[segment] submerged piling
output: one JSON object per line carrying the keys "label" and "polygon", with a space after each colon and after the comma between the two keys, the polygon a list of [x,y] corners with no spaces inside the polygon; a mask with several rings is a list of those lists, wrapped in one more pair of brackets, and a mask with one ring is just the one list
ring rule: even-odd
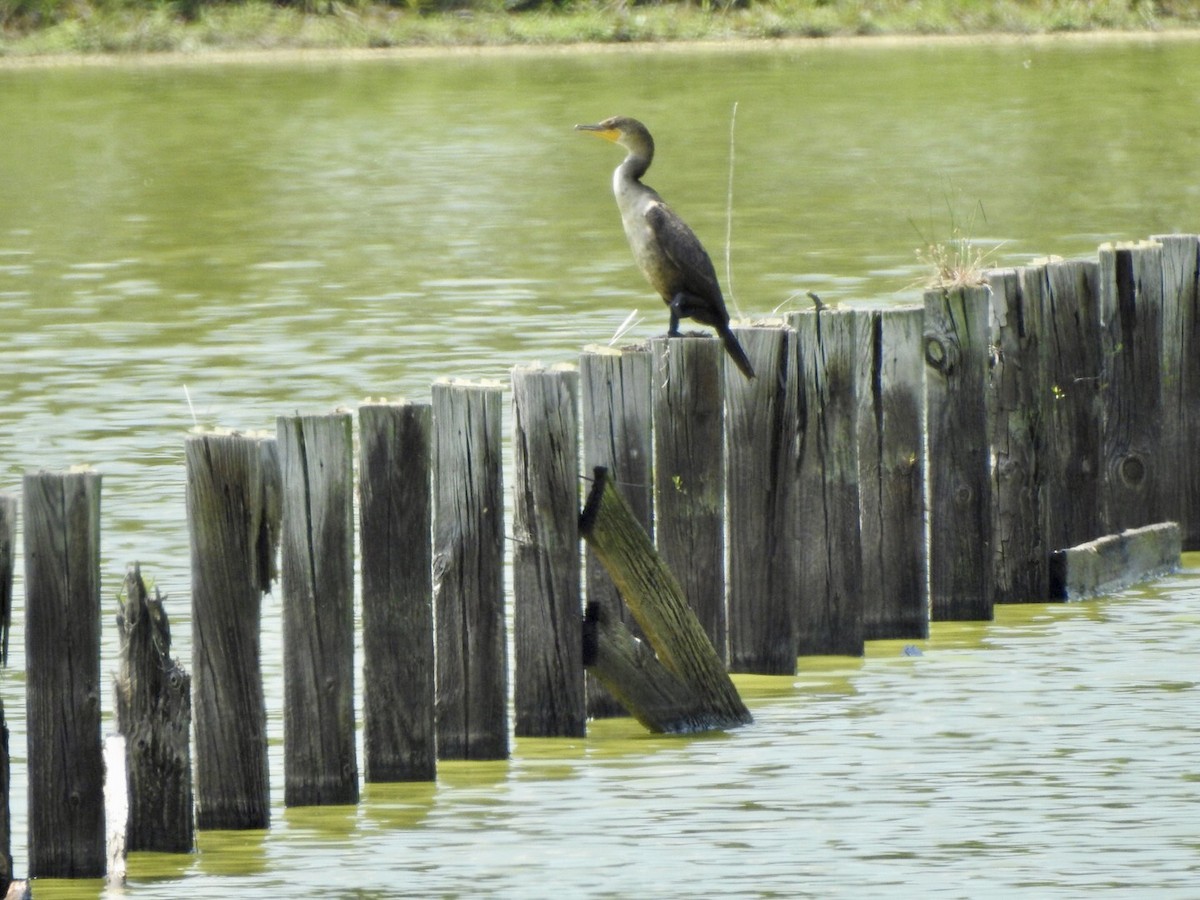
{"label": "submerged piling", "polygon": [[87,878],[104,876],[106,867],[100,687],[100,474],[79,469],[64,473],[43,471],[27,473],[23,480],[25,536],[25,612],[29,827],[29,874],[31,878]]}
{"label": "submerged piling", "polygon": [[436,774],[432,560],[431,450],[432,432],[431,406],[427,403],[364,404],[359,410],[360,453],[359,458],[360,521],[364,671],[363,698],[364,740],[364,777],[367,782],[418,781],[433,780]]}

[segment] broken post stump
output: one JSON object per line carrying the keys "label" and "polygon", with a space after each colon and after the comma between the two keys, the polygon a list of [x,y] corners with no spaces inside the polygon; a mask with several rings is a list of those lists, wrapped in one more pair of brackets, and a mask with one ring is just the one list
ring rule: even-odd
{"label": "broken post stump", "polygon": [[116,618],[120,637],[120,662],[114,685],[116,726],[125,739],[125,764],[129,799],[125,838],[127,851],[191,852],[194,844],[194,817],[190,742],[191,724],[191,677],[170,654],[171,634],[160,591],[150,596],[136,562],[126,572],[121,609]]}
{"label": "broken post stump", "polygon": [[[594,466],[606,467],[641,524],[652,536],[653,494],[651,403],[652,353],[647,345],[616,348],[590,346],[586,348],[580,358],[580,380],[583,464],[587,472]],[[585,591],[588,602],[603,604],[607,612],[625,624],[629,624],[626,608],[602,565],[589,546],[585,554]],[[594,718],[627,715],[624,706],[596,682],[590,671],[585,684],[588,716]]]}
{"label": "broken post stump", "polygon": [[29,877],[33,878],[83,878],[104,876],[106,867],[100,689],[100,474],[91,471],[75,470],[63,473],[44,471],[26,473],[23,482],[25,536],[28,804]]}
{"label": "broken post stump", "polygon": [[587,731],[580,629],[581,593],[581,564],[578,527],[579,485],[578,408],[579,375],[575,367],[515,367],[512,372],[514,484],[513,489],[514,704],[516,737],[583,737]]}
{"label": "broken post stump", "polygon": [[217,433],[190,436],[186,439],[187,503],[192,576],[192,641],[193,651],[196,824],[199,829],[255,829],[268,827],[270,817],[266,717],[261,671],[260,618],[263,592],[270,588],[279,531],[279,477],[277,445],[273,438]]}
{"label": "broken post stump", "polygon": [[502,392],[499,385],[441,381],[432,386],[434,433],[434,594],[437,658],[436,691],[437,744],[439,759],[483,760],[508,758],[507,651],[503,573],[504,531],[502,476],[501,406]]}
{"label": "broken post stump", "polygon": [[284,666],[284,731],[285,805],[290,806],[353,804],[359,796],[355,741],[354,692],[354,560],[352,416],[339,412],[326,415],[278,417],[277,427],[282,489],[281,566]]}
{"label": "broken post stump", "polygon": [[[603,467],[594,468],[594,481],[579,522],[580,531],[607,570],[662,665],[695,695],[695,702],[677,711],[678,720],[689,724],[673,730],[698,730],[731,728],[751,722],[752,717],[742,701],[724,665],[695,613],[691,610],[678,580],[665,564]],[[637,696],[638,688],[609,684],[609,690],[619,697]],[[635,666],[621,668],[625,671],[637,671]]]}
{"label": "broken post stump", "polygon": [[367,782],[428,781],[436,777],[434,701],[434,641],[433,630],[431,456],[432,415],[429,403],[364,404],[359,410],[359,469],[363,644],[364,777]]}

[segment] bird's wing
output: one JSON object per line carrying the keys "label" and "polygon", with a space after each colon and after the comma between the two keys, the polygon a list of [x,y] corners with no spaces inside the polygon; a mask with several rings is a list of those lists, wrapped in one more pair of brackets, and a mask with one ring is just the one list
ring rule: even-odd
{"label": "bird's wing", "polygon": [[662,252],[680,274],[683,289],[698,296],[722,298],[719,283],[710,257],[697,237],[687,224],[665,203],[660,200],[649,205],[646,211],[646,219]]}

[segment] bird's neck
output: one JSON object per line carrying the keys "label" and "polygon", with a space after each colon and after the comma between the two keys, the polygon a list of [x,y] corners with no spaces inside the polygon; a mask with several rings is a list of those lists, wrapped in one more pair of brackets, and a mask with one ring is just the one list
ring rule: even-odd
{"label": "bird's neck", "polygon": [[632,181],[639,181],[649,168],[652,160],[652,155],[631,150],[618,168],[617,173],[619,177]]}

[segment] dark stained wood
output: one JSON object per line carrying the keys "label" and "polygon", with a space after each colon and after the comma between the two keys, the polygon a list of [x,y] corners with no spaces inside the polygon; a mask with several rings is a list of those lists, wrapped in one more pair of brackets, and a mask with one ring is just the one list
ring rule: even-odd
{"label": "dark stained wood", "polygon": [[501,440],[501,391],[500,386],[438,381],[432,388],[434,432],[434,593],[437,658],[436,695],[437,742],[439,759],[500,759],[508,757],[507,658],[503,572],[504,534]]}
{"label": "dark stained wood", "polygon": [[931,613],[933,620],[989,620],[993,617],[991,495],[986,400],[989,352],[988,335],[989,296],[986,287],[966,287],[949,290],[935,289],[925,293],[925,341],[929,475],[929,554]]}
{"label": "dark stained wood", "polygon": [[[591,490],[579,522],[580,531],[609,573],[658,659],[696,698],[696,706],[678,710],[679,727],[663,728],[671,731],[729,728],[753,721],[705,631],[684,595],[679,582],[659,555],[603,468],[596,468]],[[630,697],[638,691],[611,686],[617,696]]]}
{"label": "dark stained wood", "polygon": [[100,686],[100,506],[101,476],[94,471],[28,472],[23,479],[26,601],[25,607],[29,870],[30,878],[86,878],[103,876],[106,867]]}
{"label": "dark stained wood", "polygon": [[862,557],[857,440],[858,389],[857,378],[863,352],[857,314],[851,311],[813,310],[791,315],[789,320],[796,330],[798,355],[798,465],[795,499],[799,513],[797,552],[800,558],[797,616],[797,648],[800,655],[861,655],[864,651]]}
{"label": "dark stained wood", "polygon": [[891,638],[922,638],[928,636],[928,603],[925,538],[925,499],[923,307],[909,307],[862,311],[859,327],[867,337],[857,377],[858,390],[857,435],[863,555],[862,589],[864,638],[868,640]]}
{"label": "dark stained wood", "polygon": [[517,366],[512,372],[514,481],[513,492],[514,689],[515,733],[518,737],[583,737],[587,731],[581,628],[581,552],[578,528],[579,490],[579,372],[573,367],[538,368]]}
{"label": "dark stained wood", "polygon": [[797,449],[795,335],[788,327],[740,327],[733,329],[758,377],[748,380],[733,366],[725,367],[729,568],[729,659],[731,671],[770,674],[794,674],[796,667],[796,594],[798,581],[797,510],[793,497]]}
{"label": "dark stained wood", "polygon": [[[651,386],[653,357],[648,346],[634,346],[615,349],[593,346],[585,349],[580,358],[580,394],[582,429],[583,470],[588,473],[595,466],[606,467],[647,534],[653,534],[653,499]],[[604,605],[606,614],[627,625],[626,609],[603,567],[588,546],[585,555],[585,594],[589,603]],[[627,714],[624,706],[589,675],[585,684],[588,716],[598,718]]]}
{"label": "dark stained wood", "polygon": [[1099,252],[1099,296],[1101,323],[1102,371],[1101,385],[1103,468],[1101,499],[1103,534],[1163,521],[1166,517],[1166,492],[1173,474],[1165,472],[1162,439],[1162,355],[1163,261],[1161,244],[1146,242],[1135,245],[1102,245]]}
{"label": "dark stained wood", "polygon": [[0,494],[0,667],[7,666],[10,629],[12,622],[13,578],[15,570],[15,539],[19,502],[15,495]]}
{"label": "dark stained wood", "polygon": [[364,775],[367,782],[420,781],[436,778],[436,749],[434,707],[434,652],[432,583],[431,408],[428,403],[367,404],[359,408],[360,527],[364,669],[363,702],[364,732]]}
{"label": "dark stained wood", "polygon": [[163,597],[157,588],[152,597],[142,577],[138,563],[126,572],[121,609],[116,619],[121,639],[119,668],[115,680],[115,715],[118,732],[125,737],[125,766],[128,791],[128,819],[125,831],[125,850],[188,853],[194,848],[194,817],[191,754],[191,677],[171,654],[171,634]]}
{"label": "dark stained wood", "polygon": [[655,543],[665,563],[678,576],[685,595],[721,658],[727,659],[727,631],[724,552],[725,475],[723,418],[724,352],[719,341],[711,337],[684,337],[654,339],[653,405],[655,496]]}
{"label": "dark stained wood", "polygon": [[1162,366],[1163,416],[1162,446],[1167,476],[1167,515],[1180,522],[1183,550],[1200,550],[1200,467],[1197,463],[1197,450],[1200,446],[1200,238],[1195,234],[1158,236],[1153,238],[1163,246],[1163,343]]}
{"label": "dark stained wood", "polygon": [[1050,548],[1047,543],[1048,515],[1046,495],[1045,432],[1051,395],[1042,371],[1042,292],[1047,281],[1044,268],[994,270],[986,275],[991,292],[992,316],[990,343],[991,361],[989,383],[989,432],[993,458],[992,487],[994,602],[1043,602],[1048,596],[1048,565]]}
{"label": "dark stained wood", "polygon": [[359,796],[355,741],[354,688],[354,557],[352,416],[340,411],[329,415],[278,417],[277,426],[282,488],[281,567],[283,639],[285,805],[291,806],[352,804]]}
{"label": "dark stained wood", "polygon": [[263,591],[270,587],[279,532],[279,471],[275,440],[239,434],[190,435],[185,442],[188,518],[191,553],[192,587],[193,706],[195,725],[195,786],[197,827],[201,829],[265,829],[270,817],[266,722],[261,670],[260,617]]}
{"label": "dark stained wood", "polygon": [[1082,543],[1101,534],[1099,481],[1102,476],[1099,391],[1102,383],[1099,309],[1097,292],[1098,266],[1094,261],[1056,261],[1046,265],[1040,316],[1043,375],[1049,395],[1043,459],[1045,464],[1047,548],[1051,551]]}

